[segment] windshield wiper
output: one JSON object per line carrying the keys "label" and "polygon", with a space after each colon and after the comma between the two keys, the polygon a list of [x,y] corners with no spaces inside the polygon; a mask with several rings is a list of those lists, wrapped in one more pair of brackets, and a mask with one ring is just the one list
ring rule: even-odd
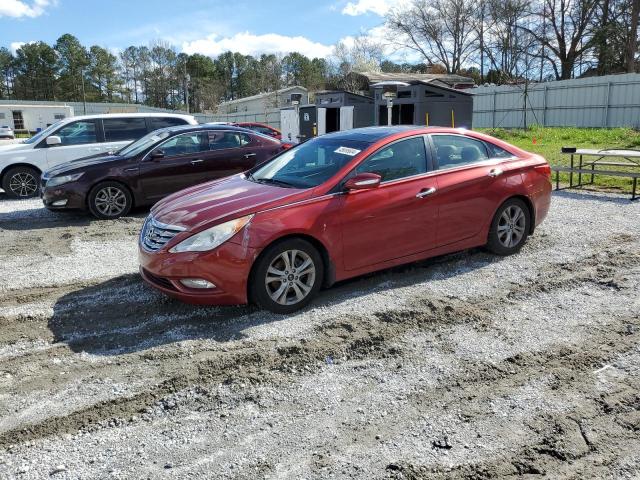
{"label": "windshield wiper", "polygon": [[291,183],[285,181],[267,178],[256,179],[255,177],[251,176],[249,178],[258,183],[267,184],[273,184],[289,188],[298,188],[297,186]]}

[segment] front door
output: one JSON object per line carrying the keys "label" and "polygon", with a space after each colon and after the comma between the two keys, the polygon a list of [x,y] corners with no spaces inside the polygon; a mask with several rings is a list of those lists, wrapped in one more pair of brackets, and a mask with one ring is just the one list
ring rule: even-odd
{"label": "front door", "polygon": [[158,146],[153,152],[162,152],[162,157],[154,158],[151,152],[141,162],[139,168],[138,184],[143,196],[150,202],[154,202],[174,192],[205,181],[204,169],[203,165],[208,151],[208,146],[205,142],[205,134],[198,132],[189,132],[172,137]]}
{"label": "front door", "polygon": [[52,146],[47,146],[45,138],[40,142],[37,148],[45,148],[47,163],[50,168],[62,163],[97,154],[101,152],[101,145],[99,137],[97,125],[95,120],[81,120],[66,124],[50,135],[59,136],[61,140],[61,144]]}
{"label": "front door", "polygon": [[376,173],[382,176],[382,183],[378,188],[350,192],[343,196],[343,206],[340,213],[343,236],[344,265],[346,270],[355,270],[429,250],[434,247],[436,235],[437,209],[430,200],[437,187],[436,177],[428,174],[428,158],[423,135],[398,141],[377,151],[366,159],[356,168],[355,173]]}

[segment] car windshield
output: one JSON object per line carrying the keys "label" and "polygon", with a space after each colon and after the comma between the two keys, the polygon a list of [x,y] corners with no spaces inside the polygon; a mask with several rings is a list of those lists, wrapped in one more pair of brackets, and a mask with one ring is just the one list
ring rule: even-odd
{"label": "car windshield", "polygon": [[33,144],[48,136],[52,131],[59,127],[62,122],[59,121],[51,125],[30,138],[23,141],[23,143],[28,144]]}
{"label": "car windshield", "polygon": [[325,182],[333,176],[356,155],[369,146],[369,142],[327,138],[315,138],[288,150],[251,174],[247,179],[260,183],[268,183],[284,187],[297,188],[313,188]]}
{"label": "car windshield", "polygon": [[117,154],[126,157],[132,157],[142,152],[158,143],[160,141],[166,139],[170,135],[169,131],[163,130],[165,131],[155,131],[150,133],[120,150]]}

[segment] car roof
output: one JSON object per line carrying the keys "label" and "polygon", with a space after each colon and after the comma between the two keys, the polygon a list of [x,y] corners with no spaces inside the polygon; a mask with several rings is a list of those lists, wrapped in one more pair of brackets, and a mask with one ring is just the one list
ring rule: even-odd
{"label": "car roof", "polygon": [[241,127],[229,124],[202,124],[198,125],[185,125],[166,127],[166,128],[155,130],[158,131],[167,131],[171,133],[177,133],[195,131],[207,131],[226,130],[237,131],[245,133],[256,134],[257,132]]}
{"label": "car roof", "polygon": [[355,140],[373,143],[382,139],[399,134],[412,132],[425,134],[434,133],[449,133],[464,134],[470,131],[463,128],[439,127],[430,127],[414,125],[397,125],[395,126],[388,126],[366,127],[330,133],[322,136],[322,138],[327,138],[343,140]]}
{"label": "car roof", "polygon": [[181,118],[190,121],[194,121],[196,117],[186,114],[158,112],[159,113],[149,112],[145,112],[143,113],[114,113],[100,114],[84,115],[69,117],[63,120],[65,122],[70,121],[94,119],[121,118],[141,117],[142,118],[162,117],[171,118]]}

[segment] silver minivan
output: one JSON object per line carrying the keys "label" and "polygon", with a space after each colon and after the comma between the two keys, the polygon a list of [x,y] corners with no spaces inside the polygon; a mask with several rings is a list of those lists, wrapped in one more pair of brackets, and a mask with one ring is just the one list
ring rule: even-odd
{"label": "silver minivan", "polygon": [[72,117],[59,121],[25,141],[0,146],[0,184],[7,195],[16,198],[26,198],[36,196],[39,191],[41,172],[63,163],[85,157],[105,154],[117,151],[150,132],[162,128],[184,125],[198,125],[196,119],[189,115],[162,113],[131,113],[129,114],[106,114]]}

